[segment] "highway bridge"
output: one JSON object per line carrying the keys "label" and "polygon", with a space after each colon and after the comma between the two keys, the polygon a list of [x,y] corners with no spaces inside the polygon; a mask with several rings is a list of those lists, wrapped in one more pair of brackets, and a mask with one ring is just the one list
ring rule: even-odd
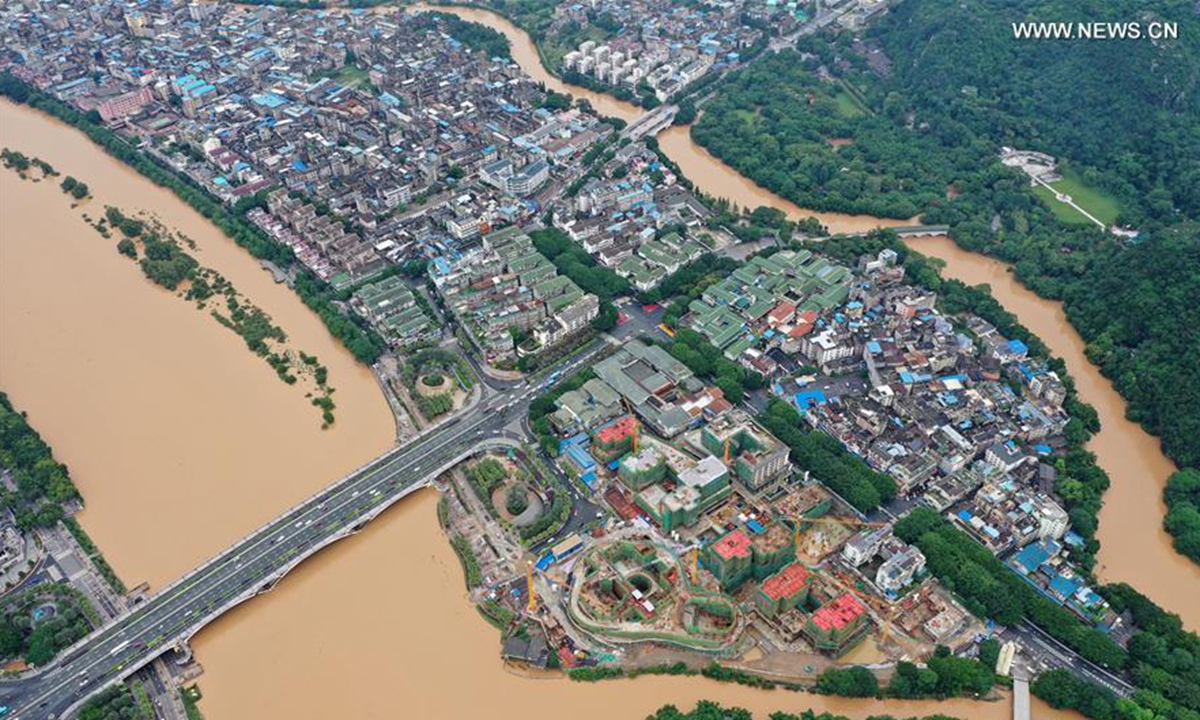
{"label": "highway bridge", "polygon": [[[883,228],[893,230],[900,238],[911,237],[927,237],[944,235],[948,234],[950,229],[948,225],[912,225],[910,226],[896,226]],[[862,237],[867,235],[869,231],[861,231],[863,232],[847,233],[820,238],[814,238],[817,240],[830,240],[839,237]]]}
{"label": "highway bridge", "polygon": [[[290,509],[72,646],[43,668],[0,681],[0,705],[8,705],[11,720],[48,720],[70,717],[86,699],[124,679],[171,650],[187,651],[187,641],[221,614],[270,588],[292,569],[324,547],[355,532],[401,498],[430,484],[432,479],[472,455],[491,448],[516,445],[525,437],[520,424],[539,389],[524,382],[505,382],[484,378],[483,396],[475,405],[376,459]],[[607,344],[595,341],[561,365],[565,373],[587,365]]]}
{"label": "highway bridge", "polygon": [[631,123],[622,131],[621,135],[632,140],[637,140],[647,136],[654,136],[664,129],[671,126],[678,109],[676,105],[663,105],[642,115],[638,119]]}

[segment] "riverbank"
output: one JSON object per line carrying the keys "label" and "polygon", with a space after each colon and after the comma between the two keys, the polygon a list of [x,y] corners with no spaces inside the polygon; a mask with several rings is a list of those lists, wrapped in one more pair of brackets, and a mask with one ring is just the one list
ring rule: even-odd
{"label": "riverbank", "polygon": [[81,133],[36,110],[0,100],[0,145],[21,148],[90,183],[89,215],[102,216],[104,204],[148,211],[197,243],[196,258],[220,272],[274,319],[296,344],[319,356],[337,387],[338,422],[323,432],[307,399],[277,378],[271,367],[246,350],[244,341],[206,316],[146,282],[140,270],[68,208],[57,184],[22,181],[12,172],[0,172],[0,196],[4,197],[0,265],[0,384],[66,462],[87,504],[79,520],[127,584],[160,587],[284,508],[389,447],[394,434],[391,416],[370,370],[356,361],[286,286],[280,285],[246,252],[168,190],[157,186],[103,151]]}
{"label": "riverbank", "polygon": [[944,237],[907,239],[908,247],[946,262],[943,275],[971,284],[988,284],[993,296],[1065,362],[1080,397],[1094,407],[1101,418],[1101,429],[1087,445],[1112,480],[1099,517],[1099,549],[1096,575],[1105,582],[1127,582],[1168,610],[1179,614],[1188,628],[1200,628],[1200,567],[1174,551],[1170,537],[1161,527],[1166,510],[1161,491],[1176,467],[1161,451],[1158,440],[1125,417],[1126,402],[1085,355],[1085,344],[1068,321],[1060,303],[1041,298],[1018,282],[1007,264],[960,248],[951,239]]}

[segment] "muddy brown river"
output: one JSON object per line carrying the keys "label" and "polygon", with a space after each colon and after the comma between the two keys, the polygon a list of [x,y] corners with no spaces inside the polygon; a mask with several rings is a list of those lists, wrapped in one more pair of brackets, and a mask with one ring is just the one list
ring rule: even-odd
{"label": "muddy brown river", "polygon": [[106,203],[126,210],[147,210],[196,241],[198,261],[220,271],[288,333],[293,344],[326,363],[337,406],[335,427],[322,431],[319,415],[297,387],[288,386],[234,334],[191,305],[152,284],[133,263],[116,252],[116,238],[105,239],[85,223],[53,181],[23,181],[11,170],[0,168],[0,384],[68,466],[88,505],[79,519],[128,585],[162,586],[282,510],[387,449],[395,437],[391,413],[372,373],[352,358],[286,286],[276,284],[254,259],[169,191],[156,186],[94,145],[86,136],[32,109],[0,101],[0,145],[38,156],[88,184],[95,197],[86,202],[86,213],[101,217]]}

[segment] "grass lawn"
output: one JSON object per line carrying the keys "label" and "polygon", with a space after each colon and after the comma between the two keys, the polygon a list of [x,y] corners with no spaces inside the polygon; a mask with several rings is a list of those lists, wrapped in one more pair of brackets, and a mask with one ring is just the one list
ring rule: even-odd
{"label": "grass lawn", "polygon": [[338,80],[347,85],[351,85],[357,87],[369,83],[369,79],[367,71],[347,63],[341,70],[338,75]]}
{"label": "grass lawn", "polygon": [[313,74],[312,81],[327,77],[340,84],[350,87],[362,87],[368,89],[372,88],[367,71],[351,64],[347,64],[338,70],[326,69]]}
{"label": "grass lawn", "polygon": [[846,91],[842,90],[835,95],[834,99],[838,113],[847,118],[855,118],[860,117],[866,114],[864,110],[856,99]]}
{"label": "grass lawn", "polygon": [[745,109],[735,109],[732,113],[744,123],[752,127],[753,127],[757,119],[758,115],[757,111]]}
{"label": "grass lawn", "polygon": [[[1065,170],[1061,181],[1051,184],[1057,191],[1068,195],[1080,206],[1107,225],[1111,225],[1115,221],[1121,210],[1120,204],[1115,197],[1101,189],[1086,185],[1080,175],[1073,171]],[[1046,202],[1056,217],[1067,223],[1084,224],[1092,222],[1072,207],[1055,199],[1053,192],[1040,185],[1034,188],[1034,192]]]}

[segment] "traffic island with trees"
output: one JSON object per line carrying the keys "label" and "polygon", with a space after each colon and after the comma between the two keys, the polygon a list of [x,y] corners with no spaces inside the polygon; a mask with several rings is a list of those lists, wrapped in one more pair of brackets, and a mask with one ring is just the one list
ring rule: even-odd
{"label": "traffic island with trees", "polygon": [[138,681],[127,683],[120,683],[102,692],[87,702],[79,711],[78,720],[154,720],[158,716],[155,708],[144,686]]}
{"label": "traffic island with trees", "polygon": [[444,349],[434,347],[421,349],[403,358],[399,367],[399,379],[407,390],[407,394],[426,423],[430,423],[461,408],[467,400],[474,386],[474,377],[466,360],[460,355]]}
{"label": "traffic island with trees", "polygon": [[83,593],[66,583],[43,583],[16,592],[0,600],[0,664],[7,665],[14,661],[30,666],[42,666],[51,661],[58,653],[100,626],[100,618]]}

